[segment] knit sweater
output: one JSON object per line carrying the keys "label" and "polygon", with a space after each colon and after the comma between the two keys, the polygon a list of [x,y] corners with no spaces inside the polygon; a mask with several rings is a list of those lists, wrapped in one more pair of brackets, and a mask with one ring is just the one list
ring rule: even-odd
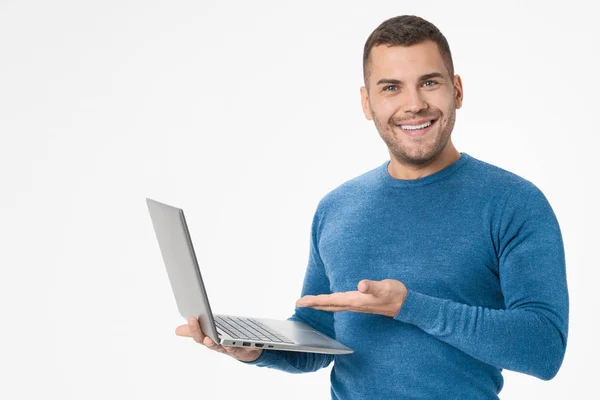
{"label": "knit sweater", "polygon": [[296,373],[315,371],[334,362],[331,372],[331,398],[336,399],[497,399],[503,385],[502,370],[509,369],[548,380],[556,375],[563,360],[567,339],[569,305],[563,244],[557,219],[543,193],[530,181],[461,152],[461,158],[442,170],[417,180],[399,180],[390,176],[387,169],[389,162],[343,184],[326,195],[319,203],[312,224],[309,260],[301,295],[324,294],[356,290],[359,280],[397,279],[405,284],[409,293],[396,317],[353,312],[328,312],[298,307],[290,319],[305,322],[355,350],[351,355],[333,355],[266,350],[251,364]]}

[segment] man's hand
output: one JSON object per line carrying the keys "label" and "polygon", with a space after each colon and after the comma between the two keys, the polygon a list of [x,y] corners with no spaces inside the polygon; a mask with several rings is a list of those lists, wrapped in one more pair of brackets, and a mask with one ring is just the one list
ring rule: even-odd
{"label": "man's hand", "polygon": [[350,311],[384,315],[392,318],[396,316],[400,309],[405,299],[408,292],[405,286],[402,282],[391,279],[386,279],[381,281],[361,280],[358,285],[358,291],[343,292],[333,293],[328,295],[306,296],[299,299],[296,303],[296,307],[307,307],[319,310],[338,312],[341,311]]}
{"label": "man's hand", "polygon": [[188,317],[188,324],[177,327],[175,332],[177,336],[192,337],[196,342],[204,345],[210,349],[230,356],[240,361],[248,362],[255,361],[262,353],[263,349],[252,349],[240,347],[226,346],[217,345],[210,337],[204,335],[200,328],[198,320],[193,317]]}

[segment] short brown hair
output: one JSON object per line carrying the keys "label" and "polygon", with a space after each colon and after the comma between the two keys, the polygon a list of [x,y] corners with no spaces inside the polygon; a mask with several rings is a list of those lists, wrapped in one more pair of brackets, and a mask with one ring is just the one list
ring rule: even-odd
{"label": "short brown hair", "polygon": [[366,86],[369,76],[369,59],[372,48],[379,45],[398,46],[409,46],[430,40],[436,43],[450,76],[454,77],[454,71],[452,57],[448,43],[444,36],[436,26],[422,18],[412,15],[404,15],[388,19],[380,24],[371,34],[365,43],[363,55],[363,75]]}

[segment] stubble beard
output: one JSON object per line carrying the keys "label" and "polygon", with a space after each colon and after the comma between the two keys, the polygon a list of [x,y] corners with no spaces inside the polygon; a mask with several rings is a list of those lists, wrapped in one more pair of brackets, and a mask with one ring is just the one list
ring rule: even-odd
{"label": "stubble beard", "polygon": [[[456,110],[452,110],[445,121],[443,117],[438,117],[436,123],[438,131],[434,140],[433,146],[429,144],[429,139],[415,154],[411,154],[410,149],[402,145],[401,141],[396,140],[396,134],[395,129],[400,129],[392,117],[389,122],[384,124],[371,109],[374,123],[378,131],[380,136],[386,144],[390,153],[396,160],[402,164],[424,167],[430,164],[440,155],[447,145],[450,139],[455,122]],[[419,118],[426,117],[417,114],[414,118]]]}

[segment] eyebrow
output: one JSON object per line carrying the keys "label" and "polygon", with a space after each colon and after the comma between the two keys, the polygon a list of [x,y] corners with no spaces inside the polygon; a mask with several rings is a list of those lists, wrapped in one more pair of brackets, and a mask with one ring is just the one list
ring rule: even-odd
{"label": "eyebrow", "polygon": [[[423,75],[419,78],[419,81],[425,81],[434,78],[443,78],[442,74],[438,72],[433,72],[435,73],[431,73]],[[402,84],[402,81],[395,79],[380,79],[375,85],[390,84],[398,85]]]}

